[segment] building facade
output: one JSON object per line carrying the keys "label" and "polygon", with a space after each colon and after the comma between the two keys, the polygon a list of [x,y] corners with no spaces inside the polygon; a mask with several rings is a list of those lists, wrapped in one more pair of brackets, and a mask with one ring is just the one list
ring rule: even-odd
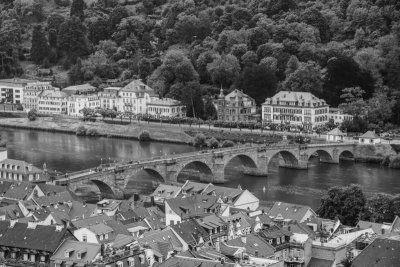
{"label": "building facade", "polygon": [[22,103],[24,110],[28,111],[34,109],[38,110],[38,95],[44,90],[50,90],[52,87],[50,83],[51,82],[31,82],[26,85],[23,89],[23,98]]}
{"label": "building facade", "polygon": [[283,91],[279,92],[271,98],[267,98],[265,102],[262,105],[262,119],[264,123],[284,124],[288,124],[291,126],[303,127],[304,129],[311,130],[317,126],[326,124],[329,120],[329,106],[325,101],[316,97],[312,94],[308,92],[302,92]]}
{"label": "building facade", "polygon": [[329,120],[333,121],[336,124],[340,124],[344,122],[345,121],[351,121],[353,120],[353,116],[349,114],[344,113],[344,111],[338,108],[329,108]]}
{"label": "building facade", "polygon": [[217,111],[219,121],[220,120],[229,121],[233,122],[238,121],[251,121],[255,120],[256,110],[256,105],[255,100],[241,91],[237,89],[234,90],[225,96],[221,87],[220,95],[217,100],[214,101],[214,105]]}
{"label": "building facade", "polygon": [[38,96],[38,112],[43,114],[47,114],[58,115],[67,114],[68,110],[68,103],[67,99],[68,95],[57,88],[53,88],[51,89],[42,91]]}
{"label": "building facade", "polygon": [[18,181],[33,181],[38,180],[44,175],[44,171],[24,161],[11,159],[5,159],[0,162],[0,178]]}
{"label": "building facade", "polygon": [[130,83],[118,91],[119,100],[119,104],[118,111],[123,112],[127,111],[131,112],[135,114],[145,114],[147,111],[147,103],[152,101],[156,96],[154,90],[139,80],[135,80]]}
{"label": "building facade", "polygon": [[119,105],[118,91],[122,88],[118,87],[106,87],[108,88],[104,88],[104,90],[98,93],[99,98],[100,102],[100,107],[104,109],[117,109]]}
{"label": "building facade", "polygon": [[156,99],[152,98],[154,99],[147,103],[147,114],[152,115],[158,118],[163,117],[186,117],[186,106],[181,103],[180,101],[169,98]]}
{"label": "building facade", "polygon": [[0,80],[0,101],[11,104],[22,104],[23,102],[23,90],[26,85],[30,83],[34,83],[37,81],[31,80],[15,78],[11,78],[13,79],[4,79]]}
{"label": "building facade", "polygon": [[98,95],[96,94],[82,94],[80,95],[72,95],[68,97],[67,104],[68,107],[67,111],[68,115],[73,116],[83,116],[83,113],[80,111],[85,108],[93,109],[100,108],[100,99]]}

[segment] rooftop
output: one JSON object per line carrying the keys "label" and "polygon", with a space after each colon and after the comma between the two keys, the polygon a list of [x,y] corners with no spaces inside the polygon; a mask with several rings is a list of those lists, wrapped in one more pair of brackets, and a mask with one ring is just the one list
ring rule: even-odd
{"label": "rooftop", "polygon": [[284,219],[297,220],[295,221],[301,222],[308,211],[311,211],[315,215],[316,215],[314,211],[308,206],[296,204],[287,203],[283,202],[275,202],[272,208],[269,210],[268,215],[277,219],[277,217],[281,217]]}
{"label": "rooftop", "polygon": [[184,105],[179,101],[171,98],[162,98],[160,99],[154,99],[147,103],[147,105],[162,106],[180,106]]}
{"label": "rooftop", "polygon": [[278,105],[278,101],[279,101],[279,105],[288,103],[299,104],[301,107],[303,104],[310,104],[310,106],[325,106],[327,105],[325,101],[316,97],[312,93],[308,92],[283,91],[280,91],[271,98],[267,98],[265,103],[263,104],[274,104]]}

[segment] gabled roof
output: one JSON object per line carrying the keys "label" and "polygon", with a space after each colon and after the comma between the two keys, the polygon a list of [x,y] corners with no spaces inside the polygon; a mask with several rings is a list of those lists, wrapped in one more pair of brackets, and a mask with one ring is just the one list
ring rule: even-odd
{"label": "gabled roof", "polygon": [[11,181],[5,181],[1,180],[0,183],[0,196],[1,196],[7,192],[12,185],[14,183]]}
{"label": "gabled roof", "polygon": [[332,135],[341,136],[345,136],[346,134],[342,132],[339,128],[335,128],[333,129],[326,134],[328,135]]}
{"label": "gabled roof", "polygon": [[229,199],[233,201],[238,197],[244,192],[244,190],[235,188],[224,187],[220,186],[216,186],[212,184],[211,184],[205,188],[202,193],[204,195],[214,195],[221,198],[225,203],[228,199]]}
{"label": "gabled roof", "polygon": [[271,226],[266,228],[263,228],[259,233],[261,237],[269,239],[279,238],[283,236],[291,236],[292,234],[292,233],[286,230],[275,225]]}
{"label": "gabled roof", "polygon": [[204,228],[208,230],[209,230],[221,227],[228,225],[227,224],[223,219],[215,214],[211,214],[213,215],[206,216],[202,218],[196,219],[197,223]]}
{"label": "gabled roof", "polygon": [[372,131],[367,131],[367,132],[360,136],[359,138],[373,139],[377,139],[381,138]]}
{"label": "gabled roof", "polygon": [[391,226],[391,232],[400,232],[400,217],[396,215],[396,216]]}
{"label": "gabled roof", "polygon": [[182,192],[184,192],[190,194],[196,193],[194,194],[199,194],[207,187],[211,185],[209,182],[209,184],[203,183],[194,182],[189,180],[188,179],[182,187]]}
{"label": "gabled roof", "polygon": [[241,247],[245,248],[246,253],[250,254],[250,255],[254,256],[258,253],[258,257],[266,258],[270,257],[274,255],[275,249],[273,246],[263,239],[255,234],[250,234],[245,237],[240,237],[230,240],[226,241],[227,245],[237,247]]}
{"label": "gabled roof", "polygon": [[53,195],[58,193],[63,192],[68,190],[67,187],[63,186],[54,185],[43,183],[38,183],[37,185],[40,189],[45,195]]}
{"label": "gabled roof", "polygon": [[228,263],[230,262],[221,263],[221,261],[211,260],[202,259],[189,257],[179,256],[174,256],[176,257],[172,257],[165,261],[157,265],[157,267],[234,267],[236,263]]}
{"label": "gabled roof", "polygon": [[12,220],[22,218],[24,217],[24,215],[20,208],[17,204],[11,204],[13,205],[9,205],[2,207],[0,207],[0,213],[5,214],[6,221],[7,220]]}
{"label": "gabled roof", "polygon": [[36,185],[28,182],[15,182],[4,195],[5,199],[6,198],[21,200],[25,200],[32,192],[35,186]]}
{"label": "gabled roof", "polygon": [[71,223],[74,227],[79,228],[87,227],[93,225],[100,223],[103,223],[107,221],[112,220],[112,218],[106,215],[99,215],[97,216],[89,217],[84,219],[72,221]]}
{"label": "gabled roof", "polygon": [[64,191],[48,196],[44,196],[32,199],[40,206],[45,207],[53,205],[58,204],[72,203],[74,200],[74,198],[72,194],[68,191]]}
{"label": "gabled roof", "polygon": [[113,219],[111,220],[106,221],[103,223],[114,230],[112,231],[116,234],[119,234],[130,235],[129,231],[127,230],[128,228],[121,222]]}
{"label": "gabled roof", "polygon": [[57,230],[58,228],[54,226],[50,226],[38,225],[34,228],[28,228],[28,223],[16,223],[12,228],[9,221],[0,221],[0,246],[21,248],[37,250],[43,251],[54,252],[66,236],[67,232],[67,228],[62,228],[61,230]]}
{"label": "gabled roof", "polygon": [[113,242],[113,248],[121,248],[126,246],[136,241],[136,239],[131,235],[117,234],[117,235],[114,241]]}
{"label": "gabled roof", "polygon": [[295,220],[301,222],[301,221],[304,217],[308,211],[310,211],[315,215],[316,215],[314,211],[308,206],[296,204],[287,203],[283,202],[275,202],[273,206],[267,214],[271,217],[275,217],[275,218],[279,215],[280,215],[285,219]]}
{"label": "gabled roof", "polygon": [[142,246],[151,246],[151,244],[155,244],[157,242],[169,242],[172,246],[173,249],[179,251],[183,248],[183,244],[176,235],[174,231],[169,227],[166,228],[162,230],[153,230],[148,232],[144,232],[142,237],[138,239],[139,244]]}
{"label": "gabled roof", "polygon": [[[357,223],[356,228],[363,230],[366,229],[371,228],[375,233],[380,235],[380,234],[389,233],[390,229],[390,224],[379,223],[364,221],[361,220]],[[382,232],[383,230],[383,233]]]}
{"label": "gabled roof", "polygon": [[200,195],[195,195],[186,197],[182,196],[172,199],[168,199],[165,201],[166,205],[168,204],[171,209],[179,216],[184,219],[192,217],[199,217],[208,215],[209,213],[206,212],[207,209],[212,210],[216,209],[220,207],[220,204],[216,202],[218,198],[214,196]]}
{"label": "gabled roof", "polygon": [[331,260],[320,259],[312,257],[310,260],[308,265],[306,266],[309,267],[333,267],[335,261]]}
{"label": "gabled roof", "polygon": [[205,243],[209,238],[208,233],[193,219],[192,219],[172,226],[171,227],[186,243],[192,246],[196,246],[198,244],[201,238]]}
{"label": "gabled roof", "polygon": [[278,103],[277,102],[277,101],[282,102],[282,101],[287,102],[297,102],[301,105],[303,103],[308,104],[306,103],[310,103],[310,106],[313,107],[315,103],[316,107],[319,104],[325,107],[326,103],[324,100],[318,98],[311,93],[310,92],[306,92],[284,91],[280,91],[271,98],[267,98],[265,103],[263,104],[269,104],[270,100],[274,104]]}
{"label": "gabled roof", "polygon": [[396,233],[397,234],[392,234],[378,237],[357,256],[352,262],[352,266],[357,267],[366,267],[395,266],[399,266],[400,258],[400,235]]}
{"label": "gabled roof", "polygon": [[101,235],[106,234],[113,232],[113,230],[112,228],[108,226],[103,223],[99,223],[99,224],[92,225],[87,227],[86,228],[97,235]]}
{"label": "gabled roof", "polygon": [[[100,244],[81,242],[73,240],[65,240],[57,250],[51,257],[52,261],[60,260],[65,261],[71,261],[75,263],[86,263],[91,262],[100,254],[101,246]],[[77,259],[77,253],[81,253],[81,259]],[[64,257],[66,252],[69,252],[69,258]]]}
{"label": "gabled roof", "polygon": [[225,99],[229,100],[231,98],[243,98],[241,99],[246,98],[244,99],[253,101],[255,100],[248,95],[244,93],[243,92],[243,91],[236,89],[235,88],[232,92],[228,93],[225,97]]}
{"label": "gabled roof", "polygon": [[172,185],[160,184],[154,191],[150,196],[154,196],[166,198],[173,198],[178,194],[180,193],[181,189],[181,187]]}
{"label": "gabled roof", "polygon": [[152,96],[155,95],[154,90],[139,80],[134,80],[119,90],[120,92],[124,92],[141,93],[147,93]]}

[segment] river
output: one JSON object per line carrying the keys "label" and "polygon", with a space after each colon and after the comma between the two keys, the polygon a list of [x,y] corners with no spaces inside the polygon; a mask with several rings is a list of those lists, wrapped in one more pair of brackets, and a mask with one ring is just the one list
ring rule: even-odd
{"label": "river", "polygon": [[[273,201],[282,201],[308,205],[314,208],[318,207],[321,196],[329,187],[359,183],[367,194],[381,192],[393,194],[400,193],[400,170],[395,170],[373,164],[354,163],[350,161],[344,161],[339,164],[320,164],[317,159],[312,159],[309,163],[309,170],[298,170],[279,168],[275,165],[270,170],[268,177],[257,177],[244,175],[233,167],[239,162],[232,162],[225,168],[225,186],[236,187],[240,184],[242,188],[252,191],[260,200],[268,202]],[[102,163],[108,163],[120,160],[137,160],[157,156],[183,153],[197,150],[196,148],[186,145],[155,142],[143,143],[131,140],[83,137],[67,134],[0,128],[2,140],[7,142],[8,157],[33,163],[36,167],[42,167],[45,162],[48,169],[64,172],[68,172],[95,167]],[[141,172],[128,183],[128,189],[146,191],[150,191],[153,177]],[[191,176],[182,174],[179,178],[182,182]]]}

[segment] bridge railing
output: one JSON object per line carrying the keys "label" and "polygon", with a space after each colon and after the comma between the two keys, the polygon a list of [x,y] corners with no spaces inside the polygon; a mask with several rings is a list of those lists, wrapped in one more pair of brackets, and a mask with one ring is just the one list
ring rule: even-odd
{"label": "bridge railing", "polygon": [[207,156],[211,154],[217,154],[227,152],[245,152],[252,151],[255,149],[283,149],[283,150],[300,148],[301,149],[305,149],[315,147],[347,146],[355,143],[327,143],[311,144],[285,144],[281,143],[263,144],[249,144],[232,147],[203,150],[192,152],[154,157],[146,159],[134,161],[122,162],[106,168],[100,166],[100,168],[93,168],[75,172],[66,174],[66,175],[58,180],[62,181],[66,181],[77,180],[82,177],[86,177],[91,175],[96,174],[100,171],[102,172],[107,171],[121,170],[129,168],[134,166],[137,167],[143,167],[150,164],[166,163],[169,161],[182,160],[186,158],[192,158]]}

